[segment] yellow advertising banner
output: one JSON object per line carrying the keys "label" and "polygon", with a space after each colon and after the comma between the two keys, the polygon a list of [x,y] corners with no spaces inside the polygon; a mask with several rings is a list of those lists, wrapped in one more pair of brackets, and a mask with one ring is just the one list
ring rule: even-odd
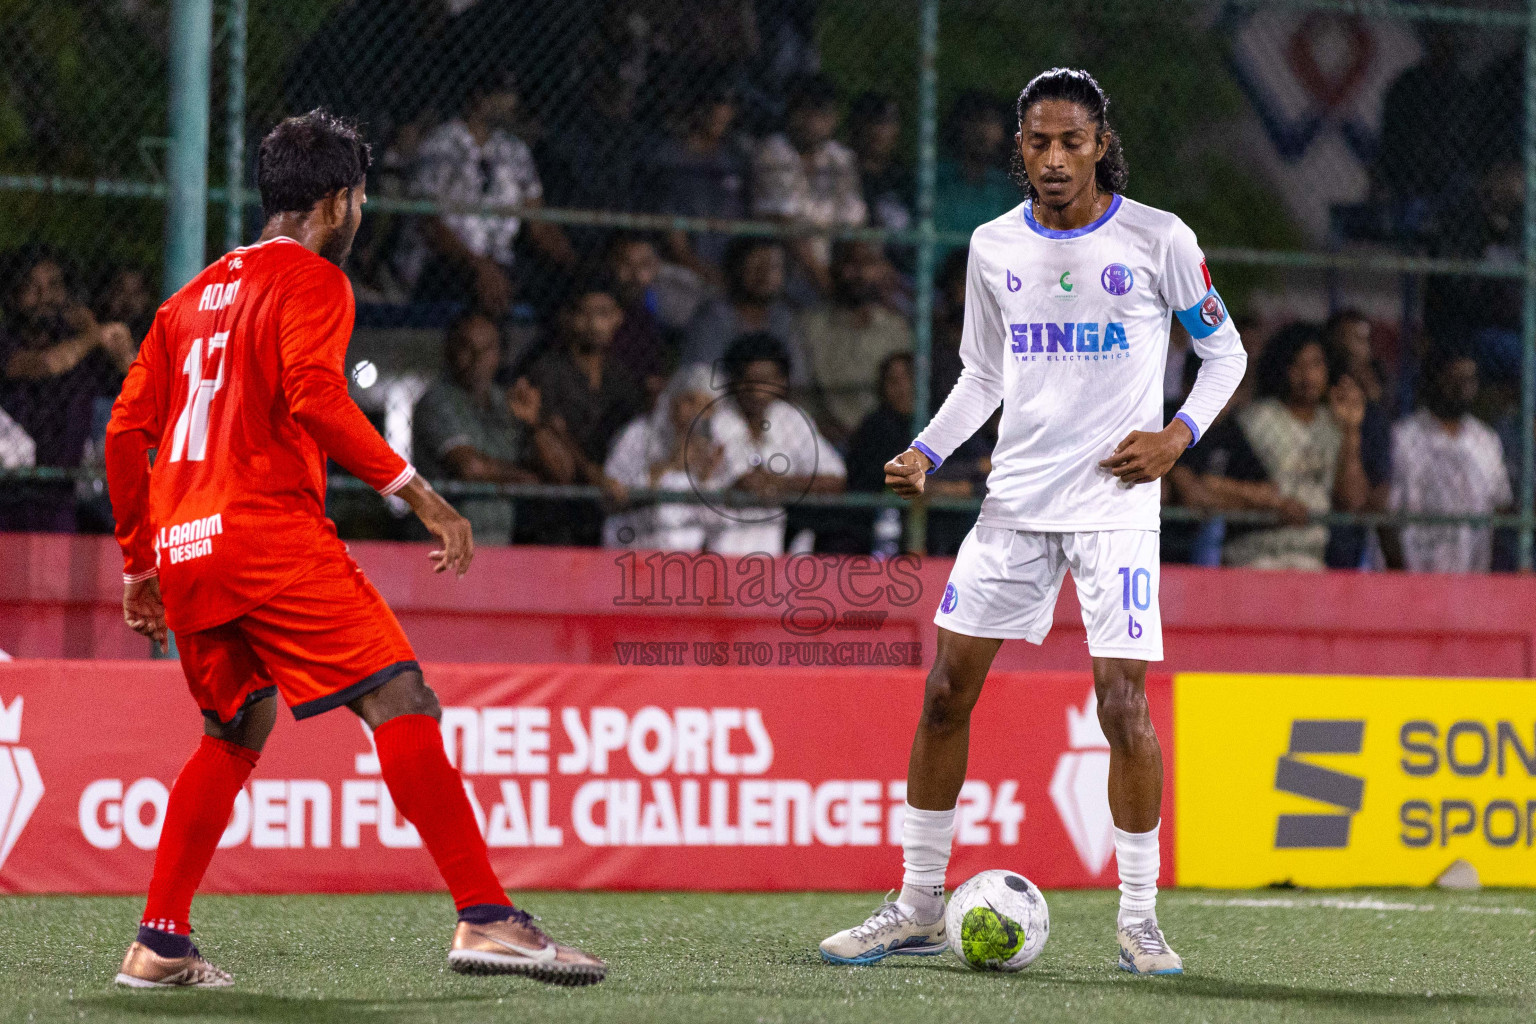
{"label": "yellow advertising banner", "polygon": [[1287,882],[1305,886],[1427,885],[1458,858],[1473,864],[1486,886],[1536,886],[1536,681],[1516,681],[1180,673],[1175,679],[1176,878],[1183,886],[1252,887]]}

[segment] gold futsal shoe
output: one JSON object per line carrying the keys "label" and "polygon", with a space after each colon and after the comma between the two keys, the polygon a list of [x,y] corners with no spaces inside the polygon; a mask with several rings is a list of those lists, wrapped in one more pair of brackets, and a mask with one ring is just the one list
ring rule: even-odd
{"label": "gold futsal shoe", "polygon": [[598,983],[606,976],[606,963],[576,948],[555,942],[536,925],[532,916],[516,908],[507,920],[484,924],[459,921],[448,956],[449,965],[457,972],[467,974],[509,974],[522,975],[553,985],[580,986]]}
{"label": "gold futsal shoe", "polygon": [[175,987],[220,988],[233,986],[232,975],[213,965],[193,946],[187,956],[175,958],[163,957],[136,940],[129,947],[115,980],[118,985],[140,988]]}

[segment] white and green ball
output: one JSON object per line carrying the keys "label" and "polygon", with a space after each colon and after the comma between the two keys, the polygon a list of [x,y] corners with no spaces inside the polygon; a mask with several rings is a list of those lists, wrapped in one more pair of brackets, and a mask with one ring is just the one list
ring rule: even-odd
{"label": "white and green ball", "polygon": [[1011,871],[995,869],[979,873],[955,890],[948,903],[946,921],[950,947],[959,958],[974,970],[1013,972],[1024,969],[1040,955],[1048,938],[1049,918],[1046,902],[1038,888],[1023,876]]}

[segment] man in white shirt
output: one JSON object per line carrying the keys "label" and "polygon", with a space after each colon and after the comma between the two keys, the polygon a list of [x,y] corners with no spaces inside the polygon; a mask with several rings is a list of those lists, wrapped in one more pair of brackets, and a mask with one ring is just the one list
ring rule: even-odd
{"label": "man in white shirt", "polygon": [[[1479,386],[1477,362],[1468,354],[1440,352],[1425,369],[1422,407],[1393,426],[1393,473],[1390,502],[1394,511],[1485,516],[1510,506],[1514,500],[1499,435],[1471,414]],[[1404,568],[1418,572],[1488,572],[1491,566],[1492,545],[1490,529],[1463,525],[1412,525],[1401,528]]]}
{"label": "man in white shirt", "polygon": [[764,553],[776,556],[784,551],[785,504],[811,493],[839,493],[845,488],[846,468],[842,458],[817,429],[809,415],[784,399],[788,389],[789,358],[781,341],[763,332],[737,337],[722,359],[729,384],[729,394],[715,404],[711,426],[713,440],[721,445],[727,461],[723,476],[736,487],[764,500],[765,507],[716,508],[719,519],[713,526],[710,550],[728,554]]}
{"label": "man in white shirt", "polygon": [[[863,198],[857,160],[852,151],[834,138],[838,123],[838,93],[830,80],[820,75],[808,77],[796,85],[788,101],[785,131],[765,138],[754,155],[752,215],[825,228],[863,226],[869,214]],[[793,241],[793,253],[822,295],[831,292],[830,240],[825,237],[810,237]]]}
{"label": "man in white shirt", "polygon": [[[515,82],[505,73],[492,72],[471,85],[461,115],[438,126],[423,140],[412,184],[413,195],[446,204],[540,207],[544,189],[528,145],[512,132],[520,101]],[[518,216],[502,213],[445,213],[414,224],[400,269],[427,298],[460,297],[472,300],[475,310],[498,320],[509,311],[514,291],[512,275],[514,243],[524,223]],[[534,221],[527,226],[539,254],[567,270],[575,265],[575,253],[559,225]]]}
{"label": "man in white shirt", "polygon": [[[924,478],[1004,405],[987,493],[977,524],[962,546],[937,614],[938,647],[911,756],[903,830],[904,876],[901,894],[861,924],[821,943],[823,958],[839,963],[870,963],[895,954],[931,955],[945,948],[943,883],[967,757],[969,716],[994,656],[1005,639],[1044,640],[1065,572],[1072,571],[1086,627],[1103,730],[1111,749],[1109,792],[1121,889],[1117,932],[1120,967],[1136,974],[1182,974],[1182,960],[1169,948],[1155,916],[1163,765],[1143,690],[1148,662],[1163,659],[1158,601],[1160,478],[1213,421],[1242,379],[1247,360],[1193,234],[1176,216],[1123,198],[1127,170],[1101,88],[1086,72],[1053,68],[1031,81],[1018,99],[1019,144],[1029,201],[974,231],[970,249],[961,351],[964,370],[941,408],[910,448],[886,465],[887,482],[903,497],[922,494]],[[1177,315],[1203,362],[1191,394],[1171,424],[1162,424],[1162,386],[1171,320]]]}

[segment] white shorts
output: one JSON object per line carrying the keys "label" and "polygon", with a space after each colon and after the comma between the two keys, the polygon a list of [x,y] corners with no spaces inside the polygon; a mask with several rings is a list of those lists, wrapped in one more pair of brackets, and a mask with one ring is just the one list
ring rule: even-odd
{"label": "white shorts", "polygon": [[944,629],[971,636],[1002,639],[1023,639],[1039,645],[1047,637],[1064,575],[1070,568],[1075,582],[1091,656],[1156,661],[1164,659],[1159,604],[1159,535],[1156,531],[1122,530],[1076,533],[1038,533],[976,525],[962,544],[934,621]]}

